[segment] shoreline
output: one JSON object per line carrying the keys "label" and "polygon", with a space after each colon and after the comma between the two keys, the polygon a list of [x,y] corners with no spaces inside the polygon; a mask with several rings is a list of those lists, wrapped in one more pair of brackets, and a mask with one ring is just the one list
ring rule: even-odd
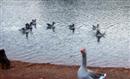
{"label": "shoreline", "polygon": [[[19,60],[13,59],[8,59],[12,61],[10,62],[18,62],[22,63],[35,64],[41,64],[45,65],[46,64],[54,65],[58,66],[56,65],[65,66],[75,66],[79,67],[80,65],[81,64],[76,65],[78,64],[67,64],[57,63],[47,62],[43,63],[45,62],[41,63],[38,63],[26,61]],[[126,69],[130,69],[130,67],[125,67],[119,66],[115,67],[117,66],[88,66],[86,67],[93,68],[114,68],[119,69],[117,68]]]}
{"label": "shoreline", "polygon": [[[18,60],[12,60],[10,61],[14,63],[14,62],[18,63],[16,62],[21,63],[25,64],[23,63],[27,64],[40,65],[49,65],[60,66],[71,67],[72,66],[79,67],[81,65],[71,65],[63,64],[59,64],[55,63],[57,64],[53,63],[48,63],[50,62],[46,63],[37,63],[29,62]],[[86,66],[89,68],[108,68],[121,69],[130,69],[129,67],[118,67],[112,66],[114,67],[110,66],[105,66],[107,67],[103,66],[101,67],[99,66]]]}
{"label": "shoreline", "polygon": [[[2,70],[0,67],[0,79],[77,79],[77,71],[79,67],[78,65],[64,65],[45,63],[33,63],[18,61],[14,60],[12,61],[11,62],[11,69],[7,70]],[[130,68],[110,67],[89,67],[87,68],[97,73],[106,73],[107,75],[107,79],[130,79]]]}

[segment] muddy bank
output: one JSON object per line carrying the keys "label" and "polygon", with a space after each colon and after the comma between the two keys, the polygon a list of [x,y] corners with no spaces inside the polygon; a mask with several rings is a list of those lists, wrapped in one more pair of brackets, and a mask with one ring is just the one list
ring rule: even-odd
{"label": "muddy bank", "polygon": [[[45,63],[41,64],[31,63],[16,61],[11,61],[12,65],[11,63],[11,69],[9,70],[1,70],[0,68],[0,79],[77,79],[76,74],[79,67],[80,66],[74,66],[74,65],[72,66],[58,65],[46,63],[45,65]],[[107,73],[107,79],[130,79],[130,69],[126,68],[116,68],[108,67],[110,68],[106,67],[108,68],[102,67],[104,68],[100,67],[87,67],[90,69],[98,73],[100,72],[105,73]]]}

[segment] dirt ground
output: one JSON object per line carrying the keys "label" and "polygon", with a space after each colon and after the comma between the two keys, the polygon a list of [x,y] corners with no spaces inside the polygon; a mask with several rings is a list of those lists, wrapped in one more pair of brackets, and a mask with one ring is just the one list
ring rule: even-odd
{"label": "dirt ground", "polygon": [[[31,63],[16,61],[11,61],[11,69],[7,70],[2,70],[0,67],[0,79],[77,79],[77,75],[76,74],[79,67],[80,66],[73,66],[57,65],[47,63],[45,64],[46,63],[41,64]],[[107,79],[130,79],[130,69],[126,68],[110,68],[106,67],[108,68],[96,67],[87,67],[90,69],[96,72],[97,73],[107,73]]]}

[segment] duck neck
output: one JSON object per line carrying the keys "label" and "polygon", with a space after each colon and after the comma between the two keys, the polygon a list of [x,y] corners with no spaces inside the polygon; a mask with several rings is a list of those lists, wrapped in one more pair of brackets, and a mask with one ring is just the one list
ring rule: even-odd
{"label": "duck neck", "polygon": [[83,53],[82,56],[82,66],[85,67],[86,67],[87,63],[86,60],[87,62],[86,57],[86,53]]}

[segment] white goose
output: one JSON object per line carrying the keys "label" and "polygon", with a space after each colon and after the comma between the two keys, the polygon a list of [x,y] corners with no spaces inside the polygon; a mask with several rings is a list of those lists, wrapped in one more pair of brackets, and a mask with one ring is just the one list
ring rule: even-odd
{"label": "white goose", "polygon": [[82,63],[77,73],[78,75],[78,79],[105,79],[106,75],[107,74],[98,74],[98,75],[91,71],[86,68],[86,63],[87,65],[86,60],[86,52],[85,48],[81,48],[83,49],[80,49],[80,51],[82,55]]}

